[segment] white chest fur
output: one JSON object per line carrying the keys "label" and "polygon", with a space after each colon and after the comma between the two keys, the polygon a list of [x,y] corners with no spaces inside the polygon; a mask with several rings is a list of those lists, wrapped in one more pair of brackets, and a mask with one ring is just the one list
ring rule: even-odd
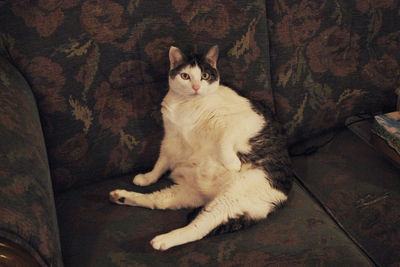
{"label": "white chest fur", "polygon": [[201,161],[211,159],[218,161],[219,150],[222,145],[230,145],[233,149],[235,153],[240,152],[249,152],[250,148],[248,143],[249,139],[255,136],[263,127],[265,123],[264,118],[253,111],[250,104],[246,99],[239,96],[232,90],[221,85],[215,93],[203,96],[195,96],[188,99],[182,99],[173,94],[168,93],[162,104],[162,109],[165,131],[165,137],[163,143],[164,148],[171,158],[176,158],[176,162],[182,162],[186,159]]}

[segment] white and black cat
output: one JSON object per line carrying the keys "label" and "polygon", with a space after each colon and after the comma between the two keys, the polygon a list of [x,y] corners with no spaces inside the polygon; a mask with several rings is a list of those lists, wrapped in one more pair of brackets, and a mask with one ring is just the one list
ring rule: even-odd
{"label": "white and black cat", "polygon": [[146,207],[153,209],[174,209],[203,207],[192,221],[186,226],[155,237],[151,242],[154,249],[163,250],[200,239],[216,229],[236,230],[248,222],[266,218],[276,207],[285,202],[292,185],[292,171],[284,139],[281,134],[279,126],[268,109],[241,96],[231,89],[220,84],[219,74],[216,67],[218,55],[218,46],[213,46],[204,57],[184,55],[179,48],[171,47],[169,53],[170,64],[169,81],[169,90],[162,103],[162,113],[165,133],[161,146],[159,157],[152,171],[145,174],[139,174],[134,178],[133,183],[140,186],[146,186],[156,182],[165,171],[171,170],[170,178],[176,183],[163,190],[147,194],[117,190],[110,192],[110,200],[118,204]]}

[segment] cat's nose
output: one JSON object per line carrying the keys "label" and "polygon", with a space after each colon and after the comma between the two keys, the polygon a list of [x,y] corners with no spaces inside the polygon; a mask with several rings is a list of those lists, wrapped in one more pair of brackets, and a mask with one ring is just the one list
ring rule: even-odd
{"label": "cat's nose", "polygon": [[192,85],[192,89],[195,91],[198,91],[200,89],[200,85]]}

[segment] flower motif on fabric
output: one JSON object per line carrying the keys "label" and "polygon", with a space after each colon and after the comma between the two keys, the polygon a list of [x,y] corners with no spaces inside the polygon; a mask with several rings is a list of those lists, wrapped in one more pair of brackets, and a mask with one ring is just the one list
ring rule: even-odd
{"label": "flower motif on fabric", "polygon": [[398,63],[395,59],[387,54],[384,54],[381,58],[377,59],[372,59],[364,68],[362,72],[362,76],[369,80],[374,84],[379,87],[386,88],[393,87],[397,85],[398,87],[400,80],[400,71]]}
{"label": "flower motif on fabric", "polygon": [[221,0],[215,1],[207,1],[197,0],[193,1],[183,0],[173,0],[172,4],[174,8],[186,25],[188,25],[188,30],[193,36],[194,40],[215,39],[220,39],[225,37],[232,28],[237,28],[244,25],[246,16],[242,15],[244,11],[237,7],[234,2]]}
{"label": "flower motif on fabric", "polygon": [[15,15],[19,16],[23,18],[27,26],[35,28],[38,32],[40,36],[44,37],[48,37],[61,25],[64,20],[64,14],[63,10],[71,8],[75,6],[80,1],[74,0],[69,1],[55,0],[28,1],[22,0],[17,0],[13,2],[12,9]]}
{"label": "flower motif on fabric", "polygon": [[366,13],[372,10],[376,9],[395,8],[396,6],[396,0],[356,0],[356,8],[363,13]]}
{"label": "flower motif on fabric", "polygon": [[103,128],[110,129],[112,133],[117,134],[121,131],[124,126],[128,123],[128,118],[132,113],[132,105],[127,102],[121,95],[118,91],[111,88],[109,83],[103,82],[100,87],[97,89],[95,94],[96,102],[94,109],[99,112],[98,119],[99,123]]}
{"label": "flower motif on fabric", "polygon": [[148,43],[145,48],[145,53],[149,56],[153,66],[158,69],[161,73],[167,73],[169,68],[169,64],[168,57],[167,57],[170,46],[174,44],[175,40],[171,37],[165,37],[163,38],[158,38],[153,41]]}
{"label": "flower motif on fabric", "polygon": [[88,150],[88,145],[85,134],[81,133],[79,133],[74,136],[70,138],[65,142],[61,145],[55,149],[54,153],[56,157],[61,159],[66,162],[73,165],[80,165],[86,158],[86,154]]}
{"label": "flower motif on fabric", "polygon": [[32,80],[31,83],[33,87],[40,108],[44,111],[49,113],[62,112],[66,110],[66,99],[61,95],[61,91],[67,79],[64,77],[62,67],[58,63],[54,62],[50,59],[43,57],[36,57],[32,59],[27,68],[27,71]]}
{"label": "flower motif on fabric", "polygon": [[100,43],[108,43],[113,41],[123,36],[128,31],[128,27],[122,22],[122,16],[125,9],[119,4],[109,0],[90,0],[85,2],[82,6],[81,21],[84,28],[89,34],[92,38]]}
{"label": "flower motif on fabric", "polygon": [[338,26],[333,26],[323,32],[308,45],[306,53],[309,59],[309,65],[314,72],[321,73],[329,71],[335,76],[344,77],[357,70],[360,46],[358,44],[359,36],[355,33],[353,33],[346,29]]}
{"label": "flower motif on fabric", "polygon": [[128,114],[136,119],[142,118],[150,109],[154,100],[160,97],[154,89],[153,77],[148,73],[148,64],[142,61],[136,60],[131,60],[129,61],[122,62],[113,69],[108,80],[113,88],[117,88],[125,99],[129,99],[130,108]]}
{"label": "flower motif on fabric", "polygon": [[326,3],[319,3],[322,1],[318,1],[302,0],[299,4],[295,4],[286,10],[287,14],[283,18],[277,25],[276,30],[279,40],[284,46],[291,46],[293,45],[297,47],[303,46],[308,43],[311,38],[315,36],[321,25],[322,17],[322,11]]}

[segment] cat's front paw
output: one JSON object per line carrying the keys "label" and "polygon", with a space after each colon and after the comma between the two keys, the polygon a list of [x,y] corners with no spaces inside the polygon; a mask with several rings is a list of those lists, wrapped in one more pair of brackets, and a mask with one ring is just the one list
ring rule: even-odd
{"label": "cat's front paw", "polygon": [[225,156],[222,158],[222,162],[225,167],[229,170],[234,171],[240,171],[241,167],[241,162],[239,158],[235,155],[231,155],[233,156]]}
{"label": "cat's front paw", "polygon": [[139,174],[134,177],[133,182],[135,185],[142,186],[147,186],[152,184],[157,181],[157,178],[155,178],[149,173],[145,173],[147,174]]}
{"label": "cat's front paw", "polygon": [[124,205],[126,198],[126,190],[115,190],[109,193],[109,197],[110,201],[115,203],[117,204]]}

